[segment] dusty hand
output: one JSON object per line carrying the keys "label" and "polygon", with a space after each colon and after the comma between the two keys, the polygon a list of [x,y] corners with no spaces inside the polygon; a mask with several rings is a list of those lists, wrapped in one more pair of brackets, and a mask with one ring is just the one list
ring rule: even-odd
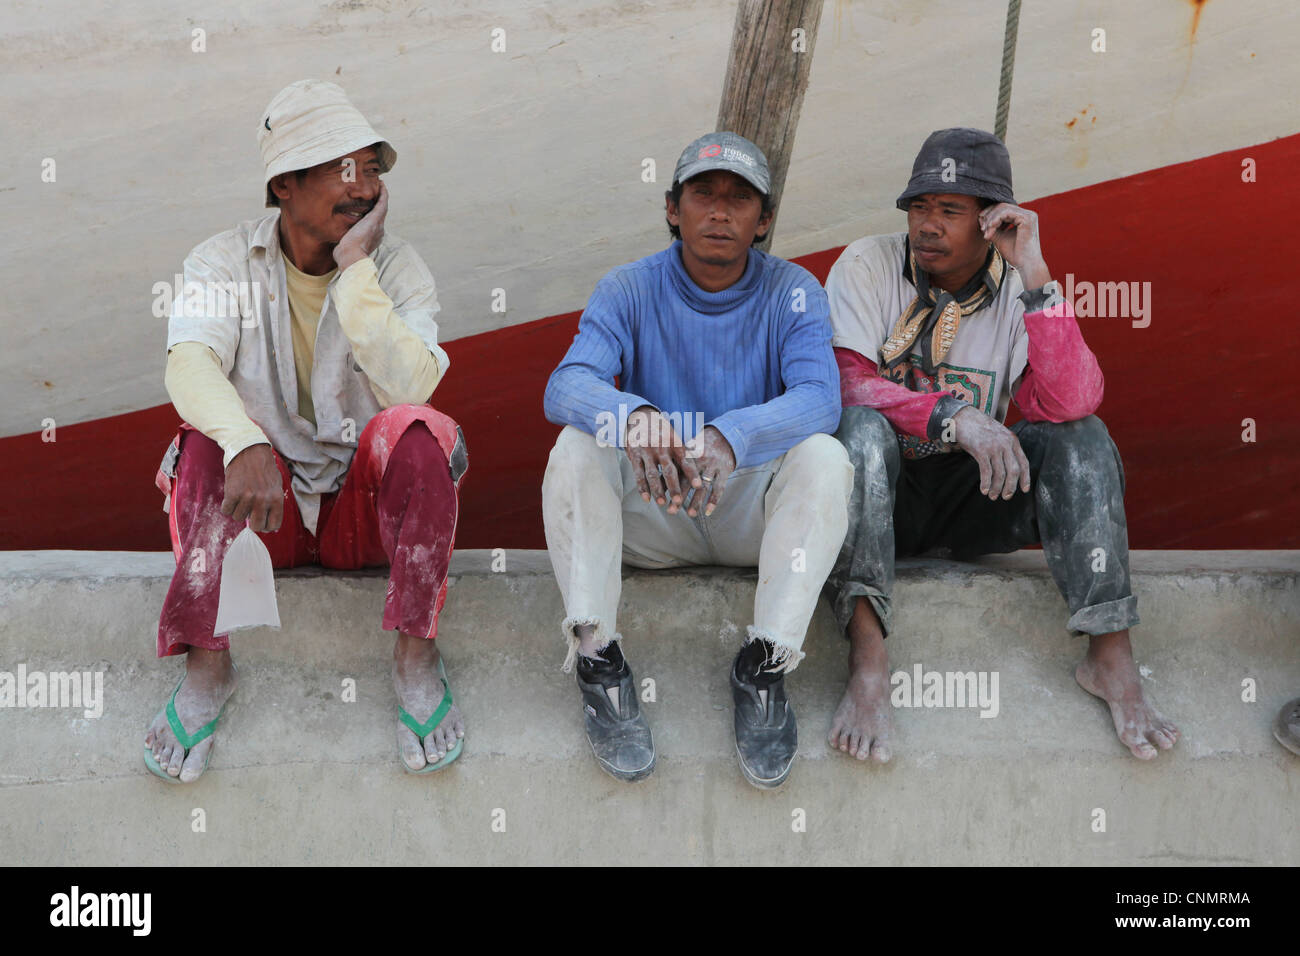
{"label": "dusty hand", "polygon": [[1023,492],[1030,491],[1030,466],[1016,435],[1000,423],[994,421],[972,406],[967,405],[954,416],[955,443],[974,458],[979,465],[981,493],[994,500],[1000,496],[1006,500],[1012,497],[1018,485]]}
{"label": "dusty hand", "polygon": [[380,192],[374,207],[348,230],[334,248],[333,256],[341,272],[355,262],[370,256],[377,250],[384,236],[384,227],[388,206],[388,192],[385,184],[380,180]]}
{"label": "dusty hand", "polygon": [[700,446],[699,452],[693,459],[700,475],[700,480],[692,483],[697,490],[687,514],[694,518],[703,507],[704,515],[711,515],[719,502],[730,475],[735,469],[736,463],[734,452],[729,443],[717,428],[711,425],[706,427],[697,440]]}
{"label": "dusty hand", "polygon": [[248,518],[248,528],[257,533],[278,531],[283,519],[284,499],[283,481],[270,444],[256,444],[241,451],[230,463],[226,470],[225,494],[221,509],[222,514],[241,522]]}
{"label": "dusty hand", "polygon": [[628,416],[624,450],[632,464],[637,483],[644,501],[650,501],[652,497],[661,506],[667,503],[670,515],[676,513],[685,497],[685,486],[702,486],[696,464],[687,455],[686,445],[667,419],[651,406],[641,406]]}
{"label": "dusty hand", "polygon": [[1050,281],[1051,276],[1042,255],[1037,215],[1033,211],[1008,203],[999,203],[979,211],[978,222],[985,239],[991,242],[1007,262],[1019,271],[1025,289],[1036,289]]}

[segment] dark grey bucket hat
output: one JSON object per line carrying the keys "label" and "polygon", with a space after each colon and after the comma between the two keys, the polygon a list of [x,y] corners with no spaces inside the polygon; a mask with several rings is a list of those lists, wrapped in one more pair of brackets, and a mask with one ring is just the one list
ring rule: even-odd
{"label": "dark grey bucket hat", "polygon": [[897,199],[898,209],[906,210],[911,199],[926,193],[949,193],[970,195],[1014,204],[1011,165],[1008,151],[1002,141],[989,132],[971,128],[951,128],[933,132],[928,136],[916,157],[908,187]]}

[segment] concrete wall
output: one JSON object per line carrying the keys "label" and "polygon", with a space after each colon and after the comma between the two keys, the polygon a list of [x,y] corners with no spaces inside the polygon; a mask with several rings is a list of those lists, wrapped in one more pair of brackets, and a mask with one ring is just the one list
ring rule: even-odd
{"label": "concrete wall", "polygon": [[[242,682],[220,727],[210,770],[192,787],[169,786],[146,772],[141,758],[143,731],[176,682],[180,660],[153,660],[157,616],[173,565],[169,554],[0,552],[0,668],[103,671],[106,705],[98,720],[67,710],[0,710],[0,857],[16,864],[552,863],[1093,865],[1300,864],[1295,807],[1300,761],[1275,743],[1268,728],[1281,703],[1300,693],[1300,552],[1136,552],[1131,566],[1143,622],[1132,634],[1148,695],[1184,732],[1175,750],[1143,764],[1118,743],[1105,705],[1081,691],[1070,675],[1084,648],[1064,631],[1065,609],[1038,552],[986,559],[977,565],[917,560],[900,564],[896,631],[889,640],[892,669],[999,671],[1000,709],[987,720],[971,709],[896,709],[896,759],[880,768],[831,752],[824,740],[845,679],[845,649],[824,604],[813,618],[803,663],[787,684],[799,718],[800,750],[790,779],[779,791],[756,792],[736,766],[726,670],[752,613],[753,572],[722,569],[628,573],[619,624],[637,680],[654,679],[657,699],[645,705],[660,755],[655,774],[637,786],[620,785],[597,770],[583,735],[579,695],[562,672],[561,603],[545,554],[510,550],[503,573],[492,573],[490,552],[458,552],[438,638],[467,727],[464,754],[452,768],[430,777],[408,777],[397,763],[390,637],[378,629],[385,587],[383,574],[283,572],[277,580],[283,630],[238,633],[233,644]],[[356,680],[356,703],[340,700],[343,678]],[[205,811],[206,833],[192,830],[195,808]],[[1241,699],[1247,677],[1257,686],[1254,703]],[[497,810],[505,811],[506,832],[491,829]],[[1093,830],[1097,809],[1105,810],[1105,832]],[[807,829],[793,830],[800,809]]]}

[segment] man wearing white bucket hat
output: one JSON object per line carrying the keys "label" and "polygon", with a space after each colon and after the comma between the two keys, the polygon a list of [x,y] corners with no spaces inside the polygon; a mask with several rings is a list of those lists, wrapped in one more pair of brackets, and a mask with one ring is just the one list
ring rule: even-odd
{"label": "man wearing white bucket hat", "polygon": [[274,610],[258,621],[230,613],[236,573],[226,552],[245,527],[256,534],[275,568],[315,563],[334,568],[392,566],[382,626],[398,632],[393,658],[399,748],[406,770],[423,773],[443,768],[460,754],[464,732],[435,642],[455,530],[459,481],[468,466],[463,436],[455,422],[426,404],[450,363],[437,341],[435,286],[428,268],[408,244],[383,232],[389,197],[380,175],[392,168],[397,155],[334,83],[303,79],[280,91],[259,118],[258,136],[265,168],[265,202],[276,210],[205,241],[189,254],[169,322],[166,387],[184,422],[159,469],[177,566],[160,618],[158,655],[186,654],[187,672],[145,735],[145,764],[169,782],[192,782],[206,769],[217,720],[236,684],[226,628],[279,622]]}

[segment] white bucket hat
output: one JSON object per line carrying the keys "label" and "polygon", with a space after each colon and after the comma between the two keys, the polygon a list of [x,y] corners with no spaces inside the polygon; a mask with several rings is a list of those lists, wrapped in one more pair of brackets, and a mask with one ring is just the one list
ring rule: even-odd
{"label": "white bucket hat", "polygon": [[377,133],[349,100],[341,87],[326,81],[308,79],[294,82],[275,95],[264,112],[258,131],[259,144],[265,168],[266,206],[276,206],[269,184],[271,179],[280,174],[309,168],[344,156],[368,146],[376,145],[382,172],[388,172],[396,162],[395,149]]}

